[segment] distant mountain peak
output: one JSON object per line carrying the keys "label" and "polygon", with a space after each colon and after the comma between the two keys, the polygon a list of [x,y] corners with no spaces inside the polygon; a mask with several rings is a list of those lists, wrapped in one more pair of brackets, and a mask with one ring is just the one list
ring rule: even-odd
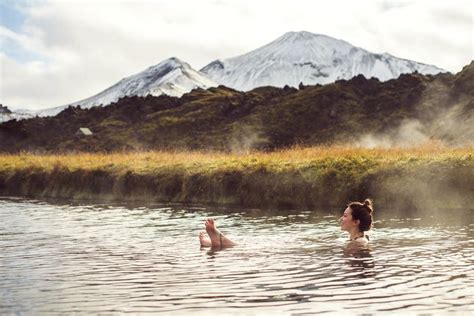
{"label": "distant mountain peak", "polygon": [[55,115],[70,106],[80,106],[84,108],[89,108],[94,106],[107,105],[117,101],[121,98],[127,96],[145,96],[149,95],[158,96],[162,94],[179,97],[195,88],[202,88],[206,89],[218,85],[203,74],[194,69],[187,63],[175,57],[170,57],[155,65],[151,66],[140,72],[122,79],[115,84],[101,92],[89,98],[70,104],[54,108],[39,111],[37,115],[44,116]]}
{"label": "distant mountain peak", "polygon": [[208,76],[220,84],[239,90],[247,91],[260,86],[271,86],[282,87],[286,85],[297,87],[301,81],[304,85],[325,84],[342,79],[349,79],[360,74],[367,78],[375,77],[383,81],[396,78],[403,73],[411,73],[417,71],[423,74],[435,74],[444,71],[437,67],[395,57],[389,54],[376,54],[354,46],[347,42],[324,35],[303,31],[297,32],[287,32],[275,40],[257,49],[242,55],[222,60],[214,61],[200,70]]}
{"label": "distant mountain peak", "polygon": [[306,31],[300,31],[294,32],[296,31],[291,31],[284,34],[277,39],[277,41],[280,40],[298,40],[303,41],[319,39],[329,39],[338,41],[340,41],[336,39],[323,34],[313,33]]}
{"label": "distant mountain peak", "polygon": [[166,59],[155,65],[149,67],[144,71],[155,71],[164,67],[169,67],[172,69],[179,68],[188,69],[192,68],[189,64],[183,61],[176,57],[171,57],[167,59]]}
{"label": "distant mountain peak", "polygon": [[304,40],[312,38],[318,36],[320,36],[320,34],[313,33],[305,31],[300,31],[294,32],[296,31],[291,31],[283,34],[280,38],[280,39],[291,40]]}

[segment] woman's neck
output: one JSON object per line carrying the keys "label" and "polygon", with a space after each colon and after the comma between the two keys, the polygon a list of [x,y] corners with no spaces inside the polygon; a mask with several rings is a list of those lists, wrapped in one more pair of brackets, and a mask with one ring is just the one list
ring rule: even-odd
{"label": "woman's neck", "polygon": [[354,240],[358,238],[359,237],[363,237],[364,235],[364,233],[360,231],[357,229],[358,230],[351,231],[349,232],[350,238],[350,240]]}

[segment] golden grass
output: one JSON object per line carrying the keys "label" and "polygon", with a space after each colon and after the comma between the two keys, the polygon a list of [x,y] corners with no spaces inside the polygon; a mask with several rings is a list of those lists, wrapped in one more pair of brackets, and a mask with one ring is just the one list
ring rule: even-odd
{"label": "golden grass", "polygon": [[127,152],[105,154],[99,153],[47,154],[22,153],[14,155],[0,154],[0,193],[8,195],[89,199],[146,200],[168,202],[236,204],[251,207],[287,207],[303,209],[310,209],[315,206],[339,204],[343,201],[359,200],[369,196],[377,200],[378,205],[409,210],[430,207],[468,207],[472,199],[474,175],[474,148],[448,148],[433,143],[409,148],[382,148],[368,149],[342,146],[298,148],[269,152],[227,153],[219,152],[171,151]]}
{"label": "golden grass", "polygon": [[274,171],[280,171],[296,169],[317,164],[325,165],[336,162],[340,164],[362,164],[389,165],[421,162],[459,160],[472,159],[474,152],[474,148],[449,148],[436,144],[426,144],[426,145],[408,148],[379,148],[369,149],[344,146],[327,146],[304,148],[297,147],[273,152],[258,152],[236,153],[184,151],[162,151],[107,153],[44,154],[25,153],[15,154],[0,154],[0,171],[15,171],[27,169],[39,169],[47,172],[57,168],[71,171],[82,170],[102,170],[119,174],[124,172],[149,173],[162,169],[181,169],[185,171],[208,172],[219,170],[236,170],[262,168]]}

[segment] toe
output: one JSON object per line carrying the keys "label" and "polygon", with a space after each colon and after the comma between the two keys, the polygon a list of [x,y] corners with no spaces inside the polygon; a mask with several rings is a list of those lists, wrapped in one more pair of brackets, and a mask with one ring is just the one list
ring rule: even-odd
{"label": "toe", "polygon": [[215,227],[215,223],[213,218],[209,218],[208,221],[208,226],[212,228]]}

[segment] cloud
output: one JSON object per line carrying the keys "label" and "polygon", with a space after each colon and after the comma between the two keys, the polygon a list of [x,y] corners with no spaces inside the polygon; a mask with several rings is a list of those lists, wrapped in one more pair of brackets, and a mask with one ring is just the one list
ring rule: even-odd
{"label": "cloud", "polygon": [[67,104],[96,94],[124,77],[131,75],[172,56],[178,57],[198,69],[215,59],[232,57],[260,47],[289,31],[305,30],[338,38],[377,53],[388,52],[395,56],[435,65],[456,72],[473,59],[472,42],[472,12],[465,9],[471,6],[470,0],[438,1],[342,1],[276,0],[271,2],[243,0],[173,1],[133,1],[86,0],[82,1],[49,1],[21,2],[12,8],[20,10],[24,20],[18,19],[13,30],[6,27],[0,28],[0,36],[2,45],[0,102],[13,107],[43,108]]}

